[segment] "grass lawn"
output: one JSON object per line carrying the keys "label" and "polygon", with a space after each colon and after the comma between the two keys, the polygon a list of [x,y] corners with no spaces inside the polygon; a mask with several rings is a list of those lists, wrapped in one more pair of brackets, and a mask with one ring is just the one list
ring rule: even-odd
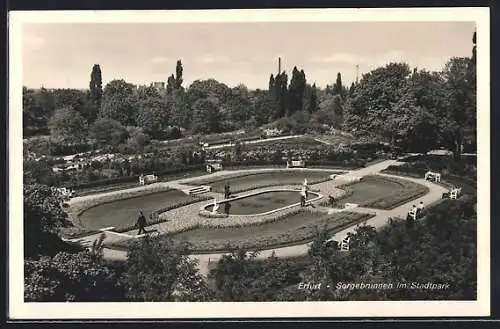
{"label": "grass lawn", "polygon": [[[227,252],[229,248],[238,246],[250,250],[261,250],[305,243],[311,241],[317,228],[322,229],[326,227],[332,234],[352,225],[366,221],[372,215],[349,212],[330,214],[302,210],[278,220],[262,224],[228,228],[213,228],[203,227],[164,236],[160,238],[170,238],[177,242],[189,242],[192,253]],[[126,249],[134,245],[135,241],[126,240],[108,246],[109,248]]]}
{"label": "grass lawn", "polygon": [[141,209],[147,218],[154,211],[161,208],[196,199],[177,190],[169,190],[161,192],[105,203],[92,207],[80,214],[79,219],[81,226],[90,229],[96,229],[113,226],[117,228],[127,227],[135,223]]}
{"label": "grass lawn", "polygon": [[392,209],[404,203],[428,193],[428,188],[419,184],[405,180],[378,176],[366,176],[359,182],[344,187],[347,191],[346,195],[338,201],[342,204],[347,203],[355,203],[361,206],[366,207],[384,209]]}
{"label": "grass lawn", "polygon": [[[230,202],[231,207],[230,212],[231,215],[242,215],[259,214],[294,204],[300,202],[300,196],[298,191],[274,191],[272,192],[266,192],[235,200]],[[219,211],[224,211],[225,203],[221,203],[220,206]],[[209,212],[214,207],[211,205],[206,208]],[[310,198],[314,198],[316,196],[312,194]]]}
{"label": "grass lawn", "polygon": [[338,171],[307,171],[291,170],[289,171],[281,171],[260,173],[227,175],[229,176],[209,179],[202,179],[189,182],[190,185],[210,185],[214,191],[223,193],[225,184],[229,183],[233,193],[264,187],[283,185],[295,185],[302,184],[307,177],[309,184],[319,183],[330,179],[329,176],[334,173],[338,173]]}

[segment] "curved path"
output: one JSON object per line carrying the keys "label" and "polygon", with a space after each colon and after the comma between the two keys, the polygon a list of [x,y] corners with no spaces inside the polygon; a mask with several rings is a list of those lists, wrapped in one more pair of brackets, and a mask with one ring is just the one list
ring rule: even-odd
{"label": "curved path", "polygon": [[[393,217],[405,217],[411,205],[422,201],[427,205],[441,199],[442,193],[447,191],[444,187],[430,182],[423,179],[397,176],[379,173],[391,165],[396,165],[401,164],[396,160],[386,160],[367,167],[351,171],[345,174],[337,176],[334,181],[329,181],[315,185],[321,190],[322,194],[327,194],[346,182],[350,176],[356,176],[361,177],[376,174],[389,177],[396,177],[418,183],[429,188],[429,192],[423,196],[390,210],[385,210],[362,208],[361,207],[350,210],[365,213],[375,213],[375,216],[367,220],[366,224],[374,227],[379,228],[387,224],[388,218]],[[289,257],[302,255],[307,253],[310,243],[266,250],[259,252],[257,258],[266,258],[270,256],[274,253],[277,257]],[[166,213],[171,218],[180,218],[184,221],[188,218],[196,219],[192,215],[197,213],[199,209],[199,203],[194,204],[172,210]],[[190,257],[198,260],[200,272],[207,275],[209,263],[217,261],[223,254],[219,253],[210,254],[192,255]],[[104,251],[104,256],[109,259],[126,260],[126,252],[106,248]],[[196,178],[191,178],[163,183],[158,183],[177,188],[185,187],[188,182]],[[357,226],[357,224],[334,234],[332,238],[338,241],[342,239],[350,232],[354,232]],[[149,229],[155,229],[161,232],[169,231],[171,221],[148,226]],[[82,242],[85,246],[90,244],[101,235],[97,234],[80,239],[74,239],[70,240]],[[105,194],[120,193],[118,192],[109,192],[97,195],[75,198],[70,201],[74,202],[86,198],[100,197]],[[220,171],[211,175],[212,177],[227,174],[227,171]],[[264,171],[261,169],[249,169],[241,172]],[[137,190],[142,189],[146,189],[149,187],[138,187]],[[114,238],[106,236],[106,240]]]}

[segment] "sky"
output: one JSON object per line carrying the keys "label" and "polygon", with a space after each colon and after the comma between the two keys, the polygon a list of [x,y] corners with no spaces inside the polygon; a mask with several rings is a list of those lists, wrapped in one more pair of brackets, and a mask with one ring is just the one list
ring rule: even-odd
{"label": "sky", "polygon": [[294,66],[304,70],[308,82],[323,88],[335,81],[337,72],[341,73],[344,86],[356,80],[356,65],[359,65],[359,78],[363,73],[393,61],[406,62],[411,66],[429,70],[441,70],[451,57],[471,56],[472,37],[475,27],[474,22],[303,22],[296,23],[279,22],[255,23],[64,23],[24,24],[23,29],[23,85],[33,88],[88,88],[92,66],[99,63],[103,77],[103,84],[115,79],[122,79],[135,84],[149,84],[154,81],[166,81],[169,75],[175,72],[176,61],[180,59],[183,64],[184,87],[195,80],[213,78],[232,87],[243,83],[249,88],[267,88],[270,74],[278,72],[278,57],[282,57],[282,68],[290,75]]}

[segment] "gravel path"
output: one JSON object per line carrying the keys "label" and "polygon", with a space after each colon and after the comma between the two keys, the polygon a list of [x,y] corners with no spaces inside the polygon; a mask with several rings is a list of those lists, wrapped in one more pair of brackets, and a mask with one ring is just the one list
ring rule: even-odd
{"label": "gravel path", "polygon": [[[441,199],[442,193],[447,191],[444,187],[421,179],[382,174],[380,172],[389,166],[401,164],[396,160],[387,160],[368,167],[352,171],[338,176],[333,180],[313,185],[313,190],[319,189],[320,193],[324,196],[331,194],[338,197],[344,192],[336,187],[345,183],[353,176],[361,177],[376,174],[383,176],[409,180],[429,187],[429,193],[417,199],[390,210],[382,210],[358,207],[349,210],[364,213],[374,213],[375,216],[367,220],[366,224],[379,228],[386,225],[389,217],[401,217],[405,218],[410,206],[423,201],[426,205]],[[200,222],[199,209],[211,201],[203,201],[186,206],[174,209],[160,215],[169,218],[169,221],[149,226],[146,230],[156,230],[162,234],[178,230],[182,228],[192,226]],[[307,253],[310,243],[298,245],[261,251],[257,258],[267,258],[274,252],[277,257],[289,257],[302,255]],[[191,255],[190,257],[199,261],[199,269],[202,274],[208,274],[208,264],[218,260],[223,254],[217,253],[213,254]],[[133,238],[137,232],[132,231],[119,234],[106,232],[106,243],[113,243],[125,239]],[[103,255],[109,259],[126,260],[126,252],[106,248]],[[188,182],[198,178],[190,178],[164,183],[153,184],[164,184],[173,188],[184,189],[189,187]],[[336,240],[341,240],[350,232],[354,232],[357,225],[345,229],[331,236]],[[96,234],[82,238],[70,240],[80,242],[84,245],[90,245],[101,234]],[[72,203],[86,198],[100,197],[104,194],[121,193],[117,192],[109,192],[98,195],[87,196],[71,199]],[[265,172],[267,169],[248,169],[240,171],[243,173],[250,172]],[[215,177],[224,175],[231,171],[220,171],[209,175]],[[222,194],[210,192],[204,195],[215,196],[218,200],[222,199]],[[146,190],[154,185],[133,188],[135,190]],[[286,212],[286,211],[276,212],[269,216],[274,217]],[[230,216],[231,221],[238,220],[237,216]],[[261,188],[262,191],[274,188]],[[286,186],[292,188],[298,186]],[[214,218],[209,220],[213,222]]]}

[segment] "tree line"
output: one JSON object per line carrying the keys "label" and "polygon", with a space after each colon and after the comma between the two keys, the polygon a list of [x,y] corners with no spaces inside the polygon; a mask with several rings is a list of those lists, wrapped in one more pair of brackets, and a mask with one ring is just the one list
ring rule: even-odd
{"label": "tree line", "polygon": [[175,75],[168,76],[166,89],[158,89],[153,86],[136,86],[123,80],[113,80],[102,88],[102,74],[99,65],[94,65],[88,90],[57,89],[53,90],[23,88],[23,113],[25,134],[49,131],[56,142],[66,144],[88,143],[89,139],[101,146],[105,145],[115,147],[122,144],[139,151],[153,139],[179,138],[184,135],[214,133],[260,127],[271,123],[279,128],[295,133],[319,131],[325,126],[342,129],[361,137],[368,137],[399,144],[412,151],[423,151],[442,146],[459,153],[467,141],[474,145],[476,133],[476,81],[475,57],[451,58],[440,73],[410,68],[407,63],[390,63],[364,74],[358,83],[349,88],[343,87],[340,72],[334,84],[323,90],[307,83],[305,72],[294,67],[289,82],[286,71],[270,76],[268,90],[248,90],[243,84],[232,88],[213,79],[195,81],[187,88],[183,88],[182,63],[178,61]]}
{"label": "tree line", "polygon": [[[176,64],[175,74],[168,76],[166,88],[157,88],[153,85],[147,86],[137,86],[122,80],[112,80],[103,87],[101,67],[97,64],[93,66],[88,90],[64,89],[36,89],[23,88],[23,115],[25,136],[50,134],[55,143],[70,144],[83,144],[91,140],[101,144],[115,145],[126,144],[128,138],[130,144],[147,144],[150,139],[163,139],[178,138],[183,135],[215,133],[260,127],[283,118],[291,118],[300,122],[308,122],[313,113],[318,123],[324,124],[330,119],[330,123],[340,126],[341,108],[342,100],[333,96],[346,94],[344,89],[319,90],[315,84],[311,85],[306,82],[305,73],[294,67],[289,85],[285,71],[271,78],[269,90],[250,90],[242,84],[232,88],[214,79],[196,80],[187,88],[183,87],[183,67],[180,60]],[[337,117],[328,114],[333,109]],[[341,85],[339,72],[337,82]],[[287,126],[282,122],[281,126]]]}

